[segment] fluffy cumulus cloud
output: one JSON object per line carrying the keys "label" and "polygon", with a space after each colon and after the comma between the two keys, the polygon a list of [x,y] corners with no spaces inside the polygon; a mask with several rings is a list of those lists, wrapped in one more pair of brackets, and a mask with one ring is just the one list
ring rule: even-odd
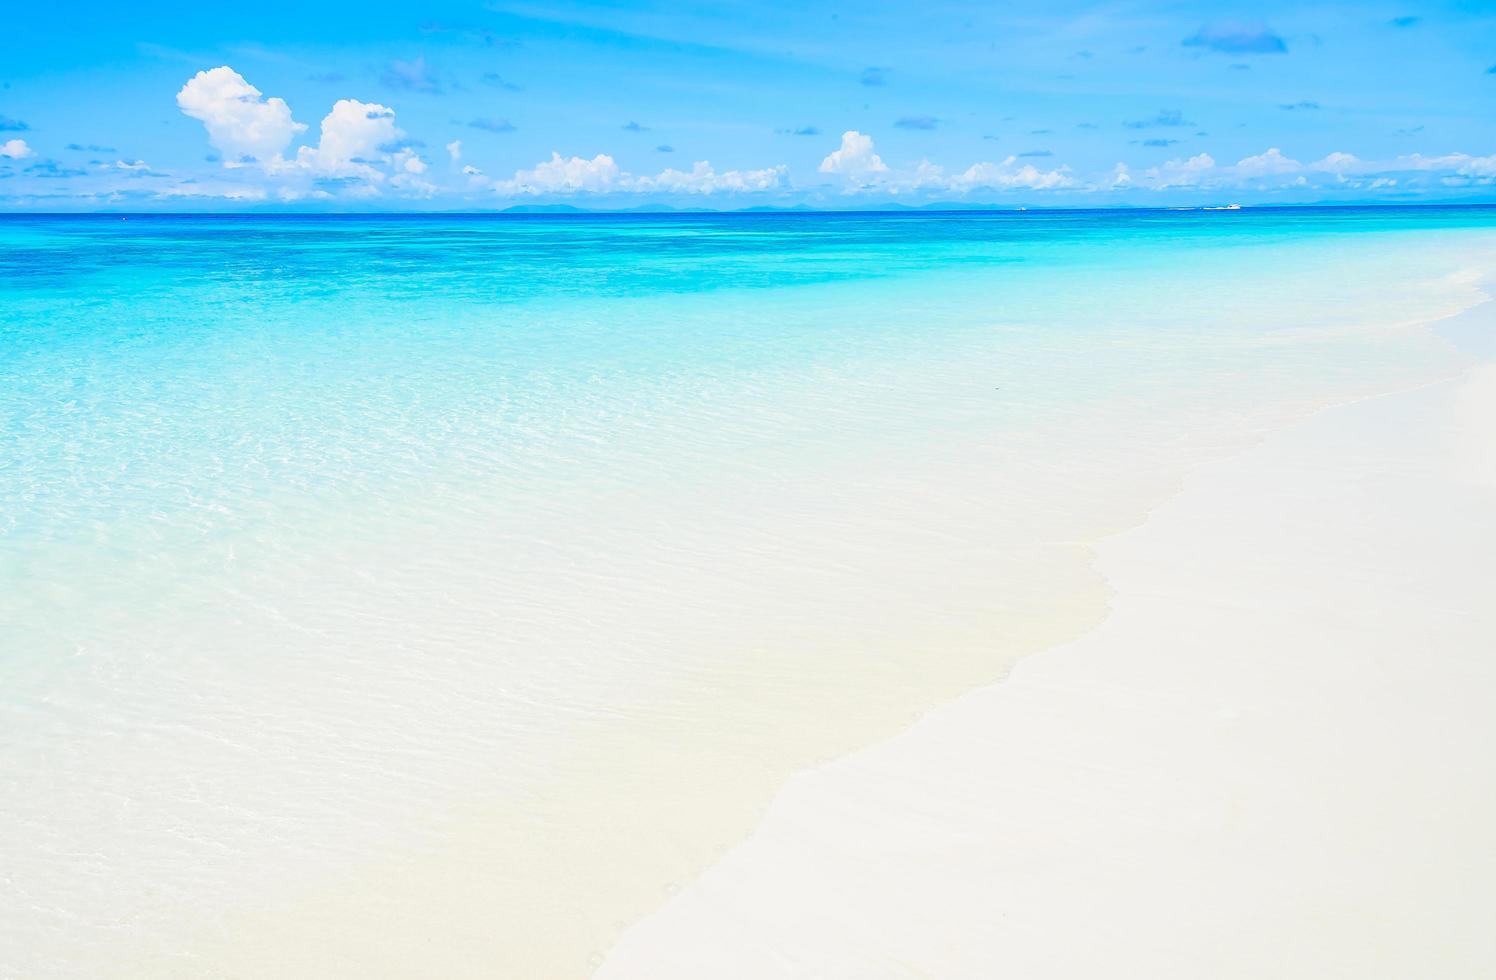
{"label": "fluffy cumulus cloud", "polygon": [[226,163],[232,167],[243,161],[270,160],[283,154],[295,136],[306,129],[305,125],[294,121],[289,106],[280,98],[267,98],[228,65],[212,69],[198,72],[176,95],[177,103],[183,113],[202,122],[207,130],[209,142],[222,153]]}
{"label": "fluffy cumulus cloud", "polygon": [[1496,183],[1496,155],[1478,156],[1459,152],[1433,156],[1417,154],[1403,155],[1385,160],[1367,160],[1345,152],[1334,152],[1303,166],[1303,172],[1313,180],[1328,175],[1336,185],[1359,189],[1399,188],[1417,190],[1435,184],[1445,187],[1489,186]]}
{"label": "fluffy cumulus cloud", "polygon": [[394,110],[385,105],[353,99],[339,99],[320,123],[318,143],[299,147],[293,155],[287,155],[293,140],[308,127],[293,120],[291,109],[281,98],[267,98],[232,68],[223,66],[195,74],[176,96],[181,111],[204,124],[210,143],[222,153],[223,166],[232,170],[255,166],[267,177],[281,182],[274,194],[284,200],[324,194],[307,182],[347,181],[350,194],[376,193],[385,184],[414,196],[426,196],[437,189],[422,177],[428,166],[396,126]]}
{"label": "fluffy cumulus cloud", "polygon": [[1017,157],[1010,156],[1001,163],[984,162],[975,164],[960,174],[954,176],[946,185],[952,190],[963,192],[982,189],[1005,190],[1021,189],[1034,190],[1053,190],[1077,187],[1079,183],[1063,169],[1041,170],[1031,164],[1017,165]]}
{"label": "fluffy cumulus cloud", "polygon": [[1363,159],[1349,152],[1337,151],[1305,164],[1274,147],[1239,160],[1234,165],[1220,166],[1207,153],[1172,161],[1138,172],[1119,162],[1108,180],[1094,186],[1118,191],[1137,190],[1188,190],[1213,191],[1232,190],[1275,191],[1310,188],[1322,191],[1336,189],[1371,190],[1387,188],[1416,189],[1434,186],[1453,188],[1496,185],[1496,154],[1483,157],[1458,152],[1436,156],[1406,155],[1380,161]]}
{"label": "fluffy cumulus cloud", "polygon": [[1301,174],[1306,168],[1300,162],[1285,155],[1277,148],[1270,148],[1262,153],[1241,159],[1235,165],[1221,166],[1206,152],[1186,158],[1175,159],[1136,174],[1120,163],[1110,184],[1114,188],[1140,187],[1158,190],[1189,188],[1223,188],[1261,185],[1266,181]]}
{"label": "fluffy cumulus cloud", "polygon": [[1211,178],[1216,167],[1214,159],[1207,153],[1202,153],[1189,158],[1172,160],[1144,171],[1142,184],[1158,189],[1198,186]]}
{"label": "fluffy cumulus cloud", "polygon": [[[435,168],[398,124],[393,106],[352,98],[337,99],[319,123],[314,140],[283,99],[267,96],[228,65],[193,74],[175,95],[181,111],[204,127],[217,167],[181,178],[92,144],[69,144],[70,151],[98,153],[86,166],[39,159],[20,134],[30,128],[18,120],[0,117],[7,140],[0,140],[0,174],[15,188],[28,181],[51,189],[68,180],[88,185],[89,192],[281,202],[380,195],[421,199],[442,193],[470,203],[498,198],[645,197],[660,199],[759,196],[759,200],[827,202],[838,193],[870,199],[987,201],[1063,194],[1050,200],[1114,199],[1193,200],[1314,200],[1313,195],[1392,188],[1399,194],[1496,186],[1496,156],[1453,152],[1369,160],[1341,150],[1314,159],[1274,145],[1228,164],[1204,151],[1167,160],[1117,164],[1107,171],[1077,173],[1040,149],[948,168],[929,160],[885,160],[869,134],[847,129],[798,185],[785,165],[720,170],[709,161],[633,174],[608,153],[564,156],[558,152],[506,178],[488,176],[457,136],[472,129],[506,134],[515,128],[504,120],[480,116],[443,135],[446,158]],[[1235,54],[1272,54],[1287,51],[1284,39],[1261,25],[1211,24],[1185,39],[1186,46]],[[1133,142],[1165,149],[1194,127],[1183,108],[1162,108],[1123,115],[1119,127]],[[403,92],[431,93],[435,78],[420,60],[402,64],[385,83]],[[936,116],[910,115],[892,122],[897,129],[926,130],[945,125]],[[673,148],[652,138],[639,147],[652,158]],[[809,125],[775,132],[816,138],[821,130]],[[1317,104],[1305,100],[1276,104],[1294,112],[1313,110]],[[881,85],[887,70],[870,68],[864,82]],[[631,123],[626,129],[643,134],[647,127]],[[488,136],[471,136],[492,147]]]}
{"label": "fluffy cumulus cloud", "polygon": [[[509,179],[490,179],[474,166],[461,169],[473,187],[485,187],[505,196],[566,196],[596,194],[644,194],[667,195],[759,194],[795,190],[786,166],[718,171],[709,161],[698,161],[688,170],[670,168],[653,175],[632,174],[621,168],[612,156],[600,153],[590,159],[578,156],[565,157],[553,152],[550,158],[531,168],[519,170]],[[980,162],[954,174],[925,159],[910,168],[894,170],[878,156],[871,136],[850,130],[842,135],[840,146],[822,160],[818,171],[843,178],[847,194],[877,193],[895,196],[934,192],[963,194],[985,190],[1054,190],[1083,187],[1066,168],[1042,170],[1011,155],[1000,163]]]}
{"label": "fluffy cumulus cloud", "polygon": [[1235,175],[1245,178],[1257,178],[1298,173],[1303,168],[1299,161],[1287,157],[1277,148],[1270,148],[1263,153],[1242,159],[1235,165]]}
{"label": "fluffy cumulus cloud", "polygon": [[1338,151],[1328,154],[1323,158],[1310,164],[1310,169],[1330,173],[1340,174],[1359,171],[1365,164],[1353,154]]}
{"label": "fluffy cumulus cloud", "polygon": [[610,156],[602,152],[588,161],[579,157],[562,157],[560,153],[552,153],[551,158],[527,171],[516,171],[513,180],[495,183],[495,191],[516,195],[572,195],[585,192],[602,193],[617,189],[622,172]]}
{"label": "fluffy cumulus cloud", "polygon": [[1496,154],[1483,157],[1479,157],[1464,153],[1452,153],[1439,156],[1429,157],[1418,154],[1400,156],[1386,169],[1391,170],[1420,171],[1447,171],[1459,177],[1476,178],[1496,178]]}
{"label": "fluffy cumulus cloud", "polygon": [[590,160],[576,156],[564,158],[558,153],[553,152],[550,160],[537,164],[533,169],[516,171],[512,180],[495,182],[495,190],[508,194],[574,194],[584,192],[600,193],[618,189],[621,171],[612,156],[600,153]]}
{"label": "fluffy cumulus cloud", "polygon": [[321,124],[319,144],[315,147],[300,147],[295,164],[319,174],[340,177],[357,177],[379,181],[383,172],[375,165],[393,162],[393,152],[404,134],[396,127],[393,110],[383,105],[350,99],[338,100]]}
{"label": "fluffy cumulus cloud", "polygon": [[947,174],[943,168],[924,159],[909,170],[895,170],[889,167],[876,152],[872,138],[857,131],[843,133],[840,147],[825,157],[819,167],[819,172],[844,177],[846,193],[880,192],[898,195],[922,191],[941,191],[961,194],[981,190],[1054,190],[1079,187],[1079,182],[1064,168],[1041,170],[1031,164],[1020,164],[1018,155],[1011,155],[1001,162],[979,162],[958,173]]}
{"label": "fluffy cumulus cloud", "polygon": [[872,138],[855,130],[843,133],[840,147],[824,158],[818,169],[821,173],[840,175],[850,180],[865,180],[888,172],[888,168],[879,155],[875,152]]}
{"label": "fluffy cumulus cloud", "polygon": [[786,167],[778,167],[744,171],[734,170],[717,173],[708,161],[697,161],[689,172],[672,169],[666,169],[656,176],[635,178],[633,188],[639,191],[659,191],[669,193],[700,194],[729,193],[749,193],[769,191],[780,187],[785,179]]}

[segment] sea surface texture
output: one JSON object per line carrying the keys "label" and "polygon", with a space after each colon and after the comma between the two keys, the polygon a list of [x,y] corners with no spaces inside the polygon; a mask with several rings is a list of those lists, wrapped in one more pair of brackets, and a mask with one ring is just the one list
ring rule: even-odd
{"label": "sea surface texture", "polygon": [[1319,407],[1445,378],[1466,360],[1429,325],[1474,304],[1496,261],[1496,211],[1468,208],[1215,211],[527,216],[0,216],[0,977],[570,977],[587,975],[619,933],[749,832],[788,773],[898,732],[926,709],[1001,677],[1019,656],[1079,636],[1105,617],[1109,589],[1091,565],[1090,542],[1139,522],[1187,472]]}

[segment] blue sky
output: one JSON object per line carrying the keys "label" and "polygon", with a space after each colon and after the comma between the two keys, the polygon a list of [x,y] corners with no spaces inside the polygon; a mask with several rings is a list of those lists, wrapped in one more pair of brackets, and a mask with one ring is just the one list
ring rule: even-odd
{"label": "blue sky", "polygon": [[8,209],[464,209],[552,203],[591,207],[881,206],[890,202],[1076,206],[1257,202],[1496,200],[1496,2],[1176,3],[1165,2],[684,4],[616,2],[256,3],[236,5],[39,4],[8,12],[0,39],[0,207]]}

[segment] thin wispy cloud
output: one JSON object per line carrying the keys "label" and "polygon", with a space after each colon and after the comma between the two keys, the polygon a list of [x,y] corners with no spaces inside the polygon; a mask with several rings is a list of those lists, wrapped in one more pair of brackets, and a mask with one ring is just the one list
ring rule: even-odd
{"label": "thin wispy cloud", "polygon": [[648,127],[641,124],[635,121],[631,120],[620,126],[624,131],[639,133],[648,131]]}
{"label": "thin wispy cloud", "polygon": [[1286,111],[1312,111],[1321,109],[1320,104],[1313,101],[1303,100],[1296,103],[1289,103],[1279,104],[1280,109]]}
{"label": "thin wispy cloud", "polygon": [[802,127],[776,129],[775,133],[779,135],[806,136],[815,136],[820,134],[821,130],[815,126],[800,126]]}
{"label": "thin wispy cloud", "polygon": [[479,184],[496,193],[508,197],[545,195],[562,196],[617,193],[702,195],[724,193],[760,193],[781,187],[786,176],[783,166],[749,171],[734,170],[718,172],[708,161],[697,161],[689,172],[668,168],[655,175],[638,175],[622,170],[611,155],[599,154],[591,159],[576,157],[564,158],[554,151],[550,158],[527,170],[516,171],[512,179],[489,181],[474,175]]}
{"label": "thin wispy cloud", "polygon": [[19,119],[0,114],[0,132],[22,132],[29,131],[30,127],[27,123]]}
{"label": "thin wispy cloud", "polygon": [[1398,28],[1405,28],[1412,27],[1422,19],[1418,16],[1414,15],[1405,15],[1392,18],[1388,23],[1391,26]]}
{"label": "thin wispy cloud", "polygon": [[516,127],[507,119],[487,117],[479,117],[471,120],[467,125],[472,128],[492,133],[508,133],[516,131]]}
{"label": "thin wispy cloud", "polygon": [[[29,176],[45,179],[65,179],[83,176],[87,175],[88,171],[78,167],[65,167],[52,160],[42,160],[25,168],[25,173]],[[4,155],[1,151],[0,155]]]}
{"label": "thin wispy cloud", "polygon": [[887,82],[890,69],[876,66],[870,66],[863,71],[860,77],[860,83],[865,86],[884,86]]}
{"label": "thin wispy cloud", "polygon": [[439,94],[444,90],[439,80],[427,65],[423,56],[410,61],[392,60],[380,75],[381,83],[390,89],[431,94]]}
{"label": "thin wispy cloud", "polygon": [[1048,150],[1031,150],[1018,153],[1017,156],[1021,158],[1048,158],[1054,155],[1052,151]]}
{"label": "thin wispy cloud", "polygon": [[1264,24],[1229,21],[1222,21],[1203,26],[1180,43],[1187,47],[1197,47],[1216,52],[1236,54],[1273,54],[1286,53],[1288,49],[1284,39]]}
{"label": "thin wispy cloud", "polygon": [[448,35],[490,47],[511,47],[512,41],[486,28],[471,26],[446,24],[439,22],[427,22],[419,27],[420,33],[430,35]]}
{"label": "thin wispy cloud", "polygon": [[507,80],[497,72],[486,72],[480,77],[483,84],[494,87],[513,92],[523,91],[523,86]]}
{"label": "thin wispy cloud", "polygon": [[1156,115],[1147,119],[1126,121],[1122,125],[1129,129],[1142,129],[1158,127],[1175,127],[1194,126],[1193,122],[1185,119],[1181,109],[1161,109]]}
{"label": "thin wispy cloud", "polygon": [[940,120],[935,117],[926,115],[900,117],[894,122],[894,126],[901,129],[918,130],[932,130],[938,127]]}

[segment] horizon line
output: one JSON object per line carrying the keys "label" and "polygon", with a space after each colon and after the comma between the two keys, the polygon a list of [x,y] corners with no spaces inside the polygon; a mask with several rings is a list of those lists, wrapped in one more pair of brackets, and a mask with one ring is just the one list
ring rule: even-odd
{"label": "horizon line", "polygon": [[804,205],[779,206],[754,206],[733,209],[681,208],[668,205],[643,205],[625,208],[587,208],[563,204],[515,205],[500,209],[469,210],[359,209],[322,210],[276,209],[209,210],[173,209],[133,211],[93,209],[56,211],[0,209],[0,218],[51,217],[204,217],[268,218],[285,217],[535,217],[560,218],[586,216],[702,216],[762,215],[989,214],[1124,212],[1213,212],[1370,209],[1393,210],[1422,209],[1496,209],[1496,200],[1484,201],[1364,202],[1312,202],[1264,204],[1130,205],[1073,206],[973,205],[961,207],[903,205],[860,208],[827,208]]}

